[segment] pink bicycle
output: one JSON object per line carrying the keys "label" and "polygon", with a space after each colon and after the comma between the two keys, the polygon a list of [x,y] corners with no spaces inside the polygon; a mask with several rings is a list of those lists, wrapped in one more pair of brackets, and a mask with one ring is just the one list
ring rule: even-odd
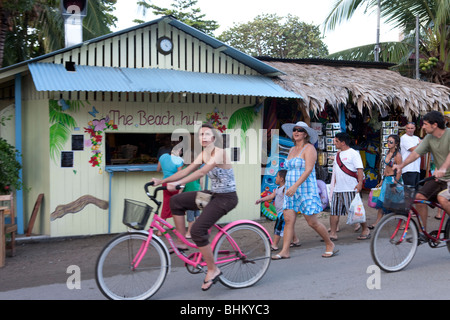
{"label": "pink bicycle", "polygon": [[[119,235],[108,243],[99,255],[96,266],[96,282],[102,293],[109,299],[148,299],[156,293],[162,286],[171,268],[171,260],[169,251],[163,240],[154,234],[154,229],[159,230],[164,235],[176,256],[182,260],[190,273],[206,272],[206,264],[203,260],[200,252],[196,250],[189,254],[177,248],[169,232],[170,231],[190,248],[197,249],[196,245],[185,238],[170,224],[158,215],[162,203],[156,199],[157,192],[166,188],[156,187],[152,196],[147,188],[154,183],[150,182],[145,185],[146,194],[157,206],[148,231],[143,231],[153,209],[148,204],[132,200],[125,199],[123,223],[129,227],[128,232]],[[251,286],[258,282],[264,275],[268,269],[271,261],[271,238],[268,232],[259,224],[250,220],[239,220],[223,226],[215,225],[217,232],[211,243],[216,263],[220,266],[222,274],[219,280],[222,284],[230,288],[243,288]]]}

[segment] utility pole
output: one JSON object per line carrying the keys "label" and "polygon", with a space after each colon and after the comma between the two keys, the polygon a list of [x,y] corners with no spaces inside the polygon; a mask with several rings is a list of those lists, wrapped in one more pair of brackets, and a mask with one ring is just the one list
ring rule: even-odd
{"label": "utility pole", "polygon": [[420,56],[419,49],[419,17],[417,14],[416,19],[416,30],[415,49],[415,71],[416,79],[420,80],[419,65],[419,58],[420,60],[419,54]]}
{"label": "utility pole", "polygon": [[376,44],[374,50],[374,56],[375,62],[379,62],[380,51],[380,24],[381,6],[381,0],[377,0],[377,27]]}

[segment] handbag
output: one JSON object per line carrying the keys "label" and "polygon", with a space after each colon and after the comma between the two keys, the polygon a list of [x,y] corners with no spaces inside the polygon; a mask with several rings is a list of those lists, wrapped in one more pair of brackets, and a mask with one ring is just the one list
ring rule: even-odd
{"label": "handbag", "polygon": [[379,196],[381,191],[381,187],[379,188],[372,188],[369,194],[368,201],[368,206],[372,208],[376,208],[376,206],[377,200]]}
{"label": "handbag", "polygon": [[364,205],[363,204],[359,193],[357,193],[351,203],[348,214],[347,224],[351,224],[350,225],[358,223],[364,223],[366,220]]}
{"label": "handbag", "polygon": [[212,197],[212,194],[200,191],[197,191],[196,197],[195,198],[195,202],[198,208],[201,210],[207,206],[210,201]]}

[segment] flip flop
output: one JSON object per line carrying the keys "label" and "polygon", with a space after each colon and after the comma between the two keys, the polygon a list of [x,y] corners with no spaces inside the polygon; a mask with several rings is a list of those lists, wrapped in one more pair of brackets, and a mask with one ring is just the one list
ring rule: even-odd
{"label": "flip flop", "polygon": [[[188,248],[177,248],[180,253],[182,253],[190,249]],[[173,248],[171,246],[169,249],[169,254],[173,254],[175,252]]]}
{"label": "flip flop", "polygon": [[280,248],[275,248],[271,246],[271,250],[272,252],[280,250],[278,249]]}
{"label": "flip flop", "polygon": [[357,237],[357,240],[367,240],[371,238],[371,234],[370,233],[366,235],[361,234],[361,235]]}
{"label": "flip flop", "polygon": [[277,260],[290,259],[290,257],[285,257],[278,254],[271,257],[272,260]]}
{"label": "flip flop", "polygon": [[222,272],[219,273],[219,274],[212,279],[208,280],[209,281],[204,281],[203,284],[207,284],[211,283],[211,285],[210,285],[206,288],[202,288],[202,291],[206,291],[210,289],[212,286],[213,285],[217,282],[222,274]]}
{"label": "flip flop", "polygon": [[301,245],[301,243],[299,242],[296,243],[292,242],[291,241],[290,247],[300,247]]}
{"label": "flip flop", "polygon": [[339,251],[340,250],[335,250],[332,252],[326,252],[321,256],[324,258],[330,258],[336,255]]}

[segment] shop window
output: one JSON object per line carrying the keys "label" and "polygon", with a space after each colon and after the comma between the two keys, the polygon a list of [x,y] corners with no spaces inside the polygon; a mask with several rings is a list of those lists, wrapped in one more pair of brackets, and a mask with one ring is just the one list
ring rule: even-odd
{"label": "shop window", "polygon": [[173,145],[171,139],[171,134],[120,133],[106,133],[106,144],[105,148],[106,158],[106,164],[109,165],[144,164],[157,164],[159,156],[170,151]]}

